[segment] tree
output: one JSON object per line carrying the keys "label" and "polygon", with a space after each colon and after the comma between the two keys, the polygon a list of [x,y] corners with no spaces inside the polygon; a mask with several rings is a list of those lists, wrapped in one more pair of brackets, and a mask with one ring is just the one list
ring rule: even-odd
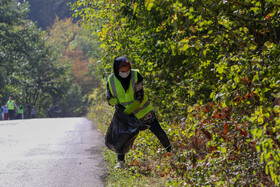
{"label": "tree", "polygon": [[38,103],[43,98],[60,98],[67,90],[68,80],[65,73],[68,67],[64,65],[59,64],[56,56],[52,47],[47,45],[45,41],[46,40],[45,33],[39,29],[29,20],[25,20],[27,10],[27,4],[23,5],[19,4],[15,6],[12,2],[6,1],[1,1],[1,14],[1,26],[4,32],[1,32],[1,45],[0,49],[1,59],[1,75],[5,78],[2,80],[1,93],[2,93],[1,98],[2,102],[6,102],[7,98],[12,95],[16,101],[22,103],[29,102],[36,106],[39,110],[40,115],[45,115],[46,107]]}
{"label": "tree", "polygon": [[[61,20],[57,17],[55,20],[54,25],[48,30],[49,36],[48,41],[52,46],[56,46],[57,50],[56,51],[62,62],[66,65],[70,66],[69,74],[72,78],[71,80],[74,85],[70,88],[72,91],[79,90],[75,96],[74,95],[75,92],[70,92],[66,95],[64,99],[69,101],[70,95],[75,102],[68,103],[62,100],[64,109],[68,111],[68,115],[72,114],[76,116],[86,112],[87,104],[87,95],[91,93],[95,88],[99,86],[99,81],[96,77],[95,71],[96,57],[99,55],[98,50],[99,47],[96,42],[94,38],[91,38],[91,34],[83,27],[81,27],[79,23],[74,23],[72,18],[68,18]],[[76,109],[67,108],[71,106]],[[75,114],[72,112],[74,111],[78,112]]]}
{"label": "tree", "polygon": [[[43,29],[44,30],[48,30],[46,29],[52,25],[53,25],[56,16],[60,17],[62,19],[70,17],[72,13],[70,9],[70,4],[76,2],[73,0],[50,0],[46,1],[36,0],[30,0],[28,1],[29,3],[30,11],[28,15],[28,18],[37,24],[38,27]],[[26,1],[24,0],[16,0],[22,3]]]}
{"label": "tree", "polygon": [[18,24],[23,24],[23,20],[27,9],[25,5],[21,5],[16,7],[8,0],[2,0],[0,3],[0,28],[1,32],[0,35],[0,67],[1,71],[0,75],[1,75],[0,99],[3,103],[5,97],[7,98],[9,93],[7,93],[6,85],[7,85],[9,81],[8,76],[14,71],[14,65],[16,58],[22,54],[16,50],[21,38],[20,33],[20,28],[18,28]]}

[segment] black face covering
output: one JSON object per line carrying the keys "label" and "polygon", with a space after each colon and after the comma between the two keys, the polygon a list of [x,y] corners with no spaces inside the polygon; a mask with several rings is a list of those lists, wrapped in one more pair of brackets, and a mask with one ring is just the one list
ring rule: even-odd
{"label": "black face covering", "polygon": [[129,60],[125,57],[120,57],[116,59],[115,58],[113,65],[113,67],[114,73],[118,80],[120,80],[120,81],[122,85],[126,92],[126,90],[128,90],[130,82],[131,76],[131,74],[128,74],[130,75],[126,78],[123,78],[119,76],[119,67],[122,62],[127,61]]}

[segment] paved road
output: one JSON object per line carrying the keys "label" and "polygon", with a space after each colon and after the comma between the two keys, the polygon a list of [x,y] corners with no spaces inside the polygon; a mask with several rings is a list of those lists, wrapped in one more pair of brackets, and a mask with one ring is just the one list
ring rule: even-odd
{"label": "paved road", "polygon": [[97,187],[106,186],[103,184],[105,173],[104,161],[101,155],[102,148],[104,143],[104,139],[99,131],[97,131],[95,125],[90,121],[84,118],[53,118],[51,119],[12,120],[10,121],[0,121],[0,187]]}

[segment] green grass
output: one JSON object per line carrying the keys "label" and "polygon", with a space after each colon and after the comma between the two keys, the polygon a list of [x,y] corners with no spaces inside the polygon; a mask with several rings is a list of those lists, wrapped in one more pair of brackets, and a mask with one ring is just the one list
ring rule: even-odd
{"label": "green grass", "polygon": [[[169,186],[165,184],[167,182],[166,179],[156,177],[151,173],[144,175],[145,174],[140,174],[134,166],[129,166],[126,163],[126,167],[122,169],[115,169],[117,162],[117,154],[105,147],[103,151],[103,156],[106,161],[107,174],[106,175],[106,186],[111,187],[127,187],[125,186],[132,187],[143,187],[147,186],[160,187]],[[100,130],[104,135],[107,131],[107,129],[111,121],[114,110],[114,107],[108,107],[107,103],[99,103],[93,107],[89,113],[88,112],[87,118],[94,121],[97,125],[98,130]],[[126,156],[127,163],[130,163],[133,154],[132,149]]]}
{"label": "green grass", "polygon": [[103,155],[106,160],[106,166],[108,170],[107,176],[106,179],[106,186],[111,187],[139,187],[152,186],[157,187],[161,187],[165,186],[166,181],[163,180],[152,176],[146,176],[142,174],[137,173],[136,174],[132,167],[130,167],[126,165],[126,167],[122,169],[116,169],[114,168],[117,162],[116,157],[116,153],[113,152],[106,148],[105,148],[103,152]]}

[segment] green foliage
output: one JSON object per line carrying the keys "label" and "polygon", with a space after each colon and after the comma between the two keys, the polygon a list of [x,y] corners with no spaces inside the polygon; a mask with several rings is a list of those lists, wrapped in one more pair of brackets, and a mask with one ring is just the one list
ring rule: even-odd
{"label": "green foliage", "polygon": [[108,103],[104,100],[106,100],[105,91],[103,87],[99,88],[96,88],[93,92],[93,93],[89,95],[88,99],[88,103],[90,103],[90,108],[88,113],[87,116],[89,119],[93,119],[97,124],[99,129],[100,129],[104,132],[106,132],[107,129],[113,116],[113,107],[108,107]]}
{"label": "green foliage", "polygon": [[[34,23],[26,19],[28,11],[28,3],[17,3],[20,1],[12,1],[2,0],[0,3],[0,76],[1,80],[0,85],[0,97],[1,105],[7,102],[9,96],[13,96],[16,102],[19,103],[35,105],[39,117],[43,117],[47,115],[48,108],[52,105],[59,105],[63,116],[81,116],[87,113],[88,102],[87,104],[88,96],[100,83],[97,78],[100,67],[97,63],[96,59],[99,55],[99,46],[95,40],[89,40],[91,32],[81,27],[79,23],[74,23],[72,18],[61,20],[57,17],[52,27],[48,29],[48,33],[37,28]],[[54,1],[59,5],[65,4],[65,0]],[[34,0],[30,3],[32,10],[34,7]],[[55,2],[49,2],[49,5]]]}
{"label": "green foliage", "polygon": [[[30,11],[28,15],[28,18],[37,24],[39,28],[41,28],[45,30],[53,24],[56,17],[57,16],[62,19],[69,17],[71,17],[72,12],[71,12],[70,8],[70,4],[76,1],[74,0],[52,0],[48,1],[34,0],[28,0],[30,7]],[[18,2],[23,3],[27,1],[23,0],[11,0],[13,1],[17,3]]]}
{"label": "green foliage", "polygon": [[46,115],[46,108],[51,102],[50,98],[63,94],[64,90],[68,83],[64,76],[67,68],[66,66],[61,66],[56,64],[57,57],[51,47],[46,44],[45,33],[37,28],[33,23],[28,20],[24,20],[28,11],[27,4],[15,4],[9,1],[1,1],[1,18],[0,22],[1,30],[1,48],[0,46],[1,62],[0,66],[2,78],[1,81],[2,86],[0,87],[1,95],[1,103],[6,103],[9,96],[13,96],[16,102],[20,102],[24,104],[28,102],[35,106],[40,117]]}
{"label": "green foliage", "polygon": [[99,49],[97,44],[95,40],[90,40],[91,33],[87,30],[85,28],[81,27],[79,23],[74,23],[72,18],[69,18],[61,20],[57,17],[52,27],[48,29],[48,44],[55,48],[55,52],[58,57],[57,63],[61,65],[69,68],[66,74],[68,78],[72,85],[64,89],[69,91],[60,96],[57,101],[53,98],[55,102],[59,102],[64,112],[64,116],[81,116],[86,114],[88,105],[87,100],[88,100],[88,96],[95,88],[99,87],[100,81],[95,77],[99,76],[96,74],[98,67],[95,59],[98,57],[98,53]]}
{"label": "green foliage", "polygon": [[279,2],[270,0],[234,1],[181,0],[174,1],[166,0],[143,0],[126,1],[102,0],[94,1],[86,0],[75,3],[76,12],[74,16],[80,16],[99,39],[102,50],[101,57],[101,62],[104,68],[103,77],[107,77],[112,71],[112,63],[114,58],[120,56],[127,56],[132,62],[134,68],[139,69],[145,78],[145,89],[150,96],[165,129],[167,129],[174,146],[173,156],[163,154],[163,150],[159,149],[155,139],[149,133],[141,134],[136,141],[134,150],[130,152],[128,164],[135,172],[169,179],[168,185],[240,186],[261,185],[268,186],[279,185],[279,132],[279,101],[280,75],[279,56],[280,26],[279,21],[280,11]]}
{"label": "green foliage", "polygon": [[63,116],[72,117],[78,117],[84,115],[86,112],[86,106],[87,108],[86,102],[83,97],[81,86],[80,86],[76,84],[72,84],[69,89],[67,93],[64,98],[59,101],[59,106],[62,106],[63,108]]}
{"label": "green foliage", "polygon": [[106,159],[108,166],[112,169],[108,170],[107,177],[106,186],[164,186],[165,182],[164,180],[159,180],[159,179],[132,172],[132,170],[120,170],[117,172],[113,169],[112,168],[116,163],[116,158],[115,160],[116,155],[111,151],[107,149],[106,149],[103,154]]}
{"label": "green foliage", "polygon": [[13,8],[13,6],[8,0],[4,0],[0,2],[0,31],[1,29],[0,36],[0,50],[1,54],[0,58],[1,78],[1,85],[0,89],[1,93],[4,93],[4,87],[7,83],[8,79],[7,80],[7,75],[11,74],[11,73],[14,69],[12,65],[14,65],[16,57],[21,55],[21,53],[15,50],[19,44],[21,40],[21,34],[20,29],[18,26],[19,24],[23,24],[23,19],[26,12],[27,11],[26,6],[19,6],[15,8]]}

